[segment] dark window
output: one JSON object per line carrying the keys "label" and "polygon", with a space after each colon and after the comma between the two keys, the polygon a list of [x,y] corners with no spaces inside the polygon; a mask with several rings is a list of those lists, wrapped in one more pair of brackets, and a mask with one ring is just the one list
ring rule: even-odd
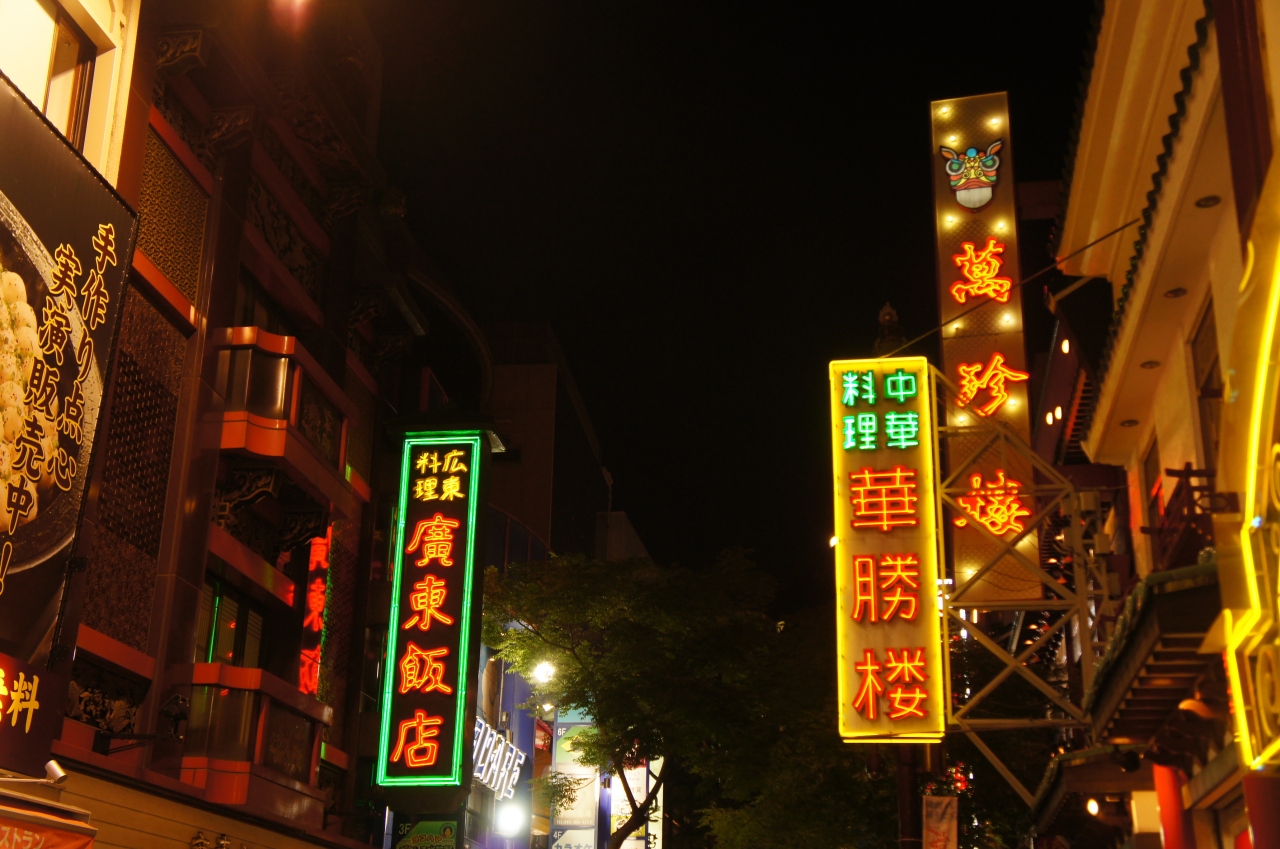
{"label": "dark window", "polygon": [[50,71],[43,108],[44,114],[79,151],[83,149],[95,52],[94,45],[65,13],[59,10],[55,28],[55,37],[50,64]]}
{"label": "dark window", "polygon": [[285,317],[285,313],[270,297],[249,271],[242,267],[236,295],[235,326],[255,326],[274,334],[288,336],[296,335],[293,326]]}
{"label": "dark window", "polygon": [[1161,518],[1163,511],[1162,488],[1162,472],[1158,442],[1154,437],[1143,462],[1143,482],[1147,505],[1147,521],[1154,526]]}
{"label": "dark window", "polygon": [[1193,361],[1198,399],[1202,443],[1206,468],[1214,470],[1217,466],[1220,422],[1223,393],[1223,386],[1219,361],[1213,305],[1211,301],[1192,340]]}
{"label": "dark window", "polygon": [[242,667],[259,668],[263,652],[263,614],[240,594],[228,586],[214,579],[208,579],[204,585],[199,608],[195,657],[194,662],[219,662]]}
{"label": "dark window", "polygon": [[1229,154],[1241,239],[1248,238],[1254,211],[1272,155],[1270,126],[1257,0],[1216,0],[1212,6],[1220,60],[1222,95],[1225,114]]}

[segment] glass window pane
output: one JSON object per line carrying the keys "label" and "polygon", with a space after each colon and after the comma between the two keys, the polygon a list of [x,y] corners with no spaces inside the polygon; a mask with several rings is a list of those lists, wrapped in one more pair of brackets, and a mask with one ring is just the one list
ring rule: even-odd
{"label": "glass window pane", "polygon": [[206,582],[202,590],[199,604],[196,643],[193,662],[208,662],[208,657],[210,626],[212,619],[215,595],[214,588]]}
{"label": "glass window pane", "polygon": [[236,600],[224,593],[220,598],[217,608],[217,622],[214,638],[214,649],[213,658],[214,662],[234,663],[235,658],[236,633],[239,605]]}
{"label": "glass window pane", "polygon": [[49,71],[50,59],[56,29],[55,18],[40,0],[5,0],[0,5],[0,71],[4,72],[27,98],[37,105],[44,104]]}
{"label": "glass window pane", "polygon": [[65,135],[70,135],[77,84],[77,76],[81,47],[79,39],[66,23],[60,20],[57,27],[44,110],[46,117]]}
{"label": "glass window pane", "polygon": [[250,609],[247,616],[244,648],[242,661],[239,665],[251,668],[259,667],[259,663],[263,625],[263,617],[256,611]]}

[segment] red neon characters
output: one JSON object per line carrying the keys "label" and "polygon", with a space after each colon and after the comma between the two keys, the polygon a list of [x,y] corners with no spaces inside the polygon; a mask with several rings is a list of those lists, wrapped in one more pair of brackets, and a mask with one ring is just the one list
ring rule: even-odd
{"label": "red neon characters", "polygon": [[[438,754],[438,745],[434,740],[439,734],[439,728],[443,721],[442,717],[430,716],[423,710],[417,709],[413,718],[402,721],[399,725],[398,742],[391,756],[391,762],[399,762],[403,754],[407,767],[418,768],[435,765]],[[414,739],[411,744],[408,740],[409,733],[414,732]]]}
{"label": "red neon characters", "polygon": [[967,297],[987,296],[1000,303],[1008,302],[1012,285],[1011,278],[997,276],[1003,261],[999,255],[1003,253],[1005,246],[991,236],[982,250],[975,252],[974,242],[964,242],[961,246],[963,253],[954,255],[953,260],[966,280],[954,282],[949,292],[958,303],[964,304]]}
{"label": "red neon characters", "polygon": [[452,695],[453,688],[444,683],[445,667],[440,659],[448,656],[450,650],[446,647],[429,650],[425,650],[408,641],[405,654],[399,664],[402,679],[398,689],[402,695],[416,689],[424,693],[436,691]]}
{"label": "red neon characters", "polygon": [[961,392],[956,402],[958,406],[964,406],[974,399],[979,390],[984,389],[988,391],[991,400],[976,409],[981,416],[990,416],[1000,409],[1009,399],[1006,382],[1017,382],[1029,380],[1030,374],[1007,367],[1003,353],[993,353],[989,363],[984,366],[981,362],[969,364],[959,364],[958,369]]}
{"label": "red neon characters", "polygon": [[421,546],[421,557],[416,561],[416,565],[423,567],[429,566],[432,560],[438,560],[441,566],[451,567],[454,563],[450,558],[454,538],[452,529],[459,527],[460,521],[444,518],[442,514],[436,513],[431,519],[418,521],[412,539],[406,549],[406,553],[416,552]]}
{"label": "red neon characters", "polygon": [[[885,649],[887,660],[883,665],[877,660],[875,649],[864,649],[863,660],[853,666],[863,677],[852,704],[854,709],[870,721],[876,720],[880,713],[879,700],[882,696],[890,701],[888,719],[895,722],[912,718],[923,718],[927,715],[923,704],[928,697],[928,690],[918,685],[926,680],[924,648],[902,648],[900,656],[895,649]],[[896,686],[888,687],[878,673],[883,669],[888,669],[888,683]]]}
{"label": "red neon characters", "polygon": [[915,504],[918,500],[916,489],[916,470],[896,465],[892,470],[878,471],[863,467],[859,472],[850,474],[851,502],[854,508],[854,516],[851,522],[853,528],[874,527],[886,532],[898,526],[915,526],[917,522]]}
{"label": "red neon characters", "polygon": [[[970,479],[972,489],[966,496],[960,496],[956,499],[969,517],[983,525],[994,534],[1002,535],[1010,531],[1021,532],[1025,527],[1018,519],[1031,515],[1031,511],[1022,504],[1019,497],[1020,482],[1006,479],[1004,469],[998,469],[996,478],[989,482],[984,482],[982,473],[974,473]],[[965,527],[968,521],[965,517],[954,518],[954,524],[958,527]]]}

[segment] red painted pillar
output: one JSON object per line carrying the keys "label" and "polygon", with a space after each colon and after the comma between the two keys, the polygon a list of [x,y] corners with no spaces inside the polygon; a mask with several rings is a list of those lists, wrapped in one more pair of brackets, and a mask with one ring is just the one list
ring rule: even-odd
{"label": "red painted pillar", "polygon": [[1153,764],[1153,776],[1159,811],[1164,849],[1196,849],[1195,838],[1190,813],[1184,809],[1181,792],[1185,779],[1181,771],[1177,768]]}
{"label": "red painted pillar", "polygon": [[1243,781],[1247,813],[1252,834],[1252,845],[1259,848],[1263,847],[1280,846],[1280,776],[1250,772],[1244,776]]}

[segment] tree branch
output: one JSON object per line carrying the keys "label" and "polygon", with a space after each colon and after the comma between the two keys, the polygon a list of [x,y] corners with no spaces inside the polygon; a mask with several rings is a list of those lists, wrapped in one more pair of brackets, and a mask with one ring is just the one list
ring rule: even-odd
{"label": "tree branch", "polygon": [[[625,771],[625,765],[619,770],[619,777],[623,786],[624,792],[631,808],[632,816],[637,810],[637,806],[632,789],[630,788],[629,783],[626,779]],[[615,759],[615,763],[622,764],[623,762],[619,759]]]}
{"label": "tree branch", "polygon": [[638,806],[634,802],[629,786],[625,781],[625,773],[623,777],[625,791],[632,806],[633,812],[617,831],[610,836],[609,845],[611,849],[617,849],[625,839],[637,830],[642,823],[647,823],[649,812],[665,779],[665,774],[670,762],[670,758],[664,758],[662,767],[653,785],[649,790],[643,802]]}

